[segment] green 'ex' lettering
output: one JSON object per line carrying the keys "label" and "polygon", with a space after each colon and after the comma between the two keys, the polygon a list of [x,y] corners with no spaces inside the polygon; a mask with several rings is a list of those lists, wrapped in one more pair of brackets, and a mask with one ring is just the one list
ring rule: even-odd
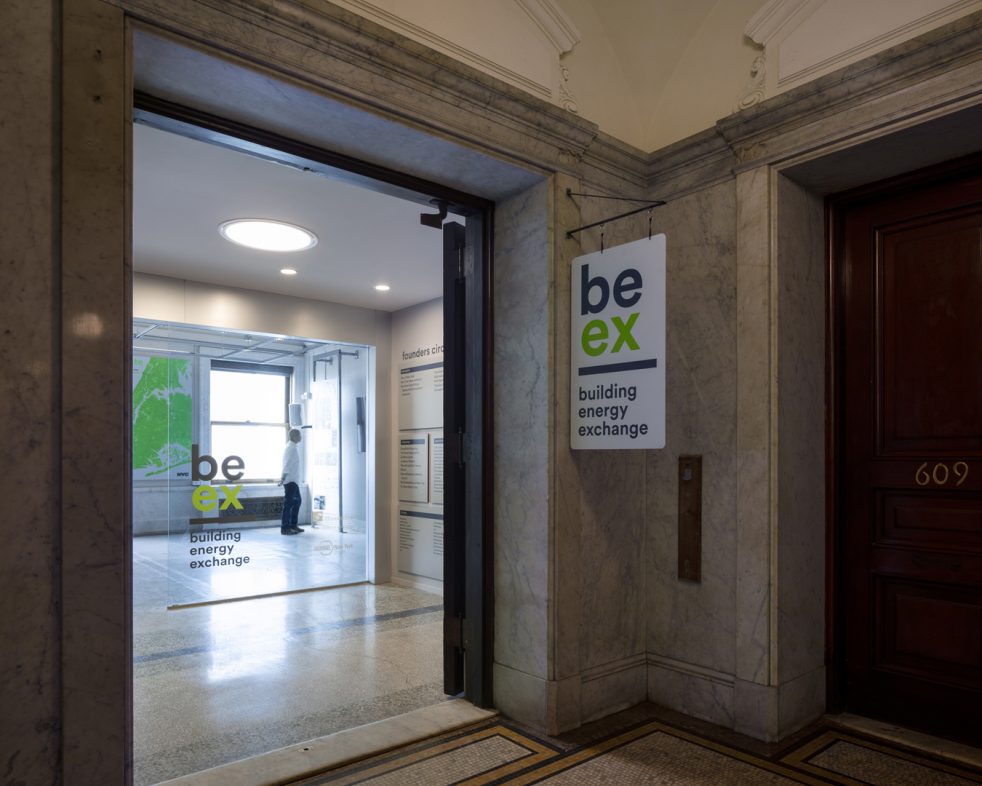
{"label": "green 'ex' lettering", "polygon": [[[607,324],[604,320],[594,319],[586,324],[581,335],[581,345],[584,352],[591,357],[596,357],[602,354],[607,350],[610,333]],[[616,331],[617,337],[611,349],[612,354],[618,352],[625,346],[632,351],[640,349],[637,341],[632,334],[632,330],[640,315],[640,312],[631,313],[625,323],[620,317],[615,316],[611,318],[611,324]]]}
{"label": "green 'ex' lettering", "polygon": [[626,344],[629,350],[639,350],[639,345],[632,335],[631,331],[641,312],[634,312],[629,317],[626,324],[618,317],[612,317],[611,321],[618,333],[618,337],[612,348],[612,353],[619,352],[622,346]]}
{"label": "green 'ex' lettering", "polygon": [[216,508],[219,488],[226,498],[221,506],[222,510],[231,507],[242,511],[243,507],[237,498],[242,486],[236,486],[200,486],[192,493],[192,504],[198,511],[207,512]]}
{"label": "green 'ex' lettering", "polygon": [[581,345],[585,353],[594,357],[598,356],[604,352],[608,345],[606,341],[608,337],[608,331],[606,323],[601,320],[592,320],[584,326],[581,338]]}

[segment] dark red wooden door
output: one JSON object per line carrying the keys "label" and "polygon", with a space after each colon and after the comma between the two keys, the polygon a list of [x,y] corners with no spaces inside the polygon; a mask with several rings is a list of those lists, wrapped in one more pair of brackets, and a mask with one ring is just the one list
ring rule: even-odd
{"label": "dark red wooden door", "polygon": [[833,210],[833,248],[838,301],[837,350],[839,361],[839,554],[845,702],[848,710],[964,739],[982,740],[982,172],[898,187],[892,193],[846,199]]}

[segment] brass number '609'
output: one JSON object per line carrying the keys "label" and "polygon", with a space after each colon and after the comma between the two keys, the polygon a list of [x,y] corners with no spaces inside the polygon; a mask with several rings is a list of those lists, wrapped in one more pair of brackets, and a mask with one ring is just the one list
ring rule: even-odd
{"label": "brass number '609'", "polygon": [[920,486],[925,486],[932,484],[942,486],[947,485],[952,473],[956,479],[955,486],[960,486],[967,480],[969,469],[967,463],[963,461],[957,461],[949,468],[947,464],[940,462],[935,464],[929,472],[927,461],[920,465],[915,472],[915,482]]}

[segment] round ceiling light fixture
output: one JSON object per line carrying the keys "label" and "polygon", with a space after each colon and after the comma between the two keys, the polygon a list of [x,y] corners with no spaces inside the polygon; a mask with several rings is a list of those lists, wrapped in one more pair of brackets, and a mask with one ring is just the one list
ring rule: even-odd
{"label": "round ceiling light fixture", "polygon": [[241,218],[223,222],[219,228],[220,234],[226,239],[234,243],[258,250],[278,252],[292,252],[306,250],[317,244],[318,240],[314,233],[302,227],[284,222],[265,219]]}
{"label": "round ceiling light fixture", "polygon": [[280,271],[281,274],[287,276],[292,276],[297,275],[297,270],[290,268],[282,268]]}
{"label": "round ceiling light fixture", "polygon": [[378,291],[383,292],[388,291],[390,290],[390,286],[386,284],[377,284],[374,288]]}

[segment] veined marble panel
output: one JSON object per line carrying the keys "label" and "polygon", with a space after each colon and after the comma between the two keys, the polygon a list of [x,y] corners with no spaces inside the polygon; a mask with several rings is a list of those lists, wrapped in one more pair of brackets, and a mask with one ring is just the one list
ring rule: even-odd
{"label": "veined marble panel", "polygon": [[778,623],[778,680],[781,685],[822,667],[825,659],[825,596],[826,488],[825,435],[826,347],[825,221],[823,200],[784,177],[777,178],[778,355],[777,360],[779,422],[778,443],[778,511],[779,521],[777,563]]}
{"label": "veined marble panel", "polygon": [[737,175],[737,255],[736,259],[737,331],[737,409],[736,442],[737,467],[736,544],[736,677],[744,681],[769,684],[771,677],[773,616],[771,588],[772,517],[771,494],[771,323],[770,230],[771,174],[767,166]]}
{"label": "veined marble panel", "polygon": [[639,451],[580,451],[574,458],[579,470],[582,526],[580,534],[579,560],[575,565],[581,581],[580,668],[586,670],[617,659],[628,657],[644,650],[644,563],[643,559],[645,478],[643,453]]}
{"label": "veined marble panel", "polygon": [[126,783],[130,772],[131,704],[131,537],[129,529],[131,461],[130,456],[131,355],[129,177],[128,171],[131,125],[125,21],[120,10],[98,0],[75,0],[64,10],[62,76],[61,381],[63,413],[61,421],[62,555],[61,602],[63,655],[60,680],[63,713],[61,762],[63,783]]}
{"label": "veined marble panel", "polygon": [[[580,470],[574,454],[569,448],[570,410],[569,392],[570,388],[570,268],[572,260],[582,252],[579,239],[566,237],[565,232],[584,223],[577,199],[565,195],[568,189],[578,193],[584,191],[579,182],[562,174],[554,178],[554,212],[553,241],[555,250],[554,279],[555,302],[554,361],[554,423],[552,442],[554,446],[555,476],[554,546],[555,554],[552,582],[553,612],[555,619],[553,674],[558,680],[578,676],[581,669],[581,626],[583,622],[583,583],[580,571],[581,557],[582,507],[580,501]],[[559,699],[575,705],[576,717],[580,718],[578,694],[574,702],[562,695]],[[573,710],[563,707],[564,712]]]}
{"label": "veined marble panel", "polygon": [[60,494],[56,471],[61,413],[56,392],[59,358],[53,353],[59,328],[57,262],[53,241],[58,235],[55,207],[59,197],[55,184],[56,134],[54,54],[55,4],[16,0],[5,5],[0,33],[4,77],[0,82],[0,92],[5,118],[0,127],[0,180],[5,184],[0,221],[0,284],[4,293],[0,316],[0,437],[5,459],[0,484],[3,500],[16,501],[14,514],[6,516],[3,551],[0,555],[0,638],[3,650],[0,666],[4,710],[0,714],[0,738],[4,752],[3,777],[9,783],[57,783],[60,736],[60,686],[56,677],[61,657],[57,586]]}
{"label": "veined marble panel", "polygon": [[[646,574],[647,652],[729,674],[734,670],[736,554],[736,338],[735,189],[730,182],[673,202],[655,211],[654,232],[666,232],[668,257],[667,424],[666,449],[646,452]],[[680,455],[703,456],[702,529],[702,579],[699,584],[677,578],[677,460]]]}
{"label": "veined marble panel", "polygon": [[550,507],[553,503],[549,456],[552,393],[550,381],[551,321],[549,206],[549,183],[543,183],[496,207],[494,286],[495,314],[494,450],[495,454],[495,630],[494,653],[496,662],[540,680],[549,678],[549,569],[551,556]]}

